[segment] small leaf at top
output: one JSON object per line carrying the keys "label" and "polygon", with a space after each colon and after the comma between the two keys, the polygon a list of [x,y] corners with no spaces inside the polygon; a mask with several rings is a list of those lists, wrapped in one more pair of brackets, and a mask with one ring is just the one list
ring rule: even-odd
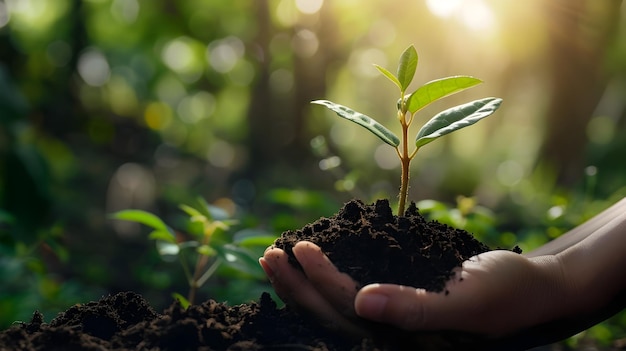
{"label": "small leaf at top", "polygon": [[410,84],[415,74],[417,66],[418,61],[418,57],[417,52],[413,45],[411,45],[401,55],[398,67],[397,76],[402,91],[404,92]]}
{"label": "small leaf at top", "polygon": [[341,117],[349,120],[367,129],[386,143],[394,147],[398,146],[400,142],[399,138],[395,134],[379,123],[370,117],[355,111],[345,106],[326,100],[317,100],[310,102],[324,106],[333,111]]}
{"label": "small leaf at top", "polygon": [[481,83],[483,82],[481,80],[470,76],[453,76],[440,79],[434,80],[425,84],[419,88],[407,98],[407,110],[412,113],[415,113],[426,106],[433,102]]}
{"label": "small leaf at top", "polygon": [[143,224],[153,228],[158,231],[173,233],[173,231],[159,218],[155,215],[151,213],[141,210],[122,210],[111,215],[112,218],[117,219],[131,221]]}
{"label": "small leaf at top", "polygon": [[402,89],[402,86],[400,82],[396,76],[392,73],[386,69],[378,65],[374,64],[375,67],[385,76],[390,80],[400,89]]}
{"label": "small leaf at top", "polygon": [[502,99],[490,97],[474,101],[448,109],[436,115],[419,130],[416,140],[416,145],[418,148],[444,135],[473,124],[495,112],[501,104]]}

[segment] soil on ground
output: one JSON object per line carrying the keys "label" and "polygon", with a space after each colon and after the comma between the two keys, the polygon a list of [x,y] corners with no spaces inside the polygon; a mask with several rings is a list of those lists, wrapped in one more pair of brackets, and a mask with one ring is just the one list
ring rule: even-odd
{"label": "soil on ground", "polygon": [[[137,293],[125,292],[105,297],[98,301],[75,305],[58,315],[47,324],[40,313],[34,312],[32,320],[27,323],[19,323],[0,333],[0,350],[213,350],[322,350],[334,351],[357,350],[375,351],[392,350],[455,350],[488,349],[476,336],[453,333],[424,333],[420,342],[407,345],[406,335],[400,331],[381,328],[381,332],[369,338],[355,340],[347,336],[324,329],[311,318],[297,313],[288,306],[279,308],[266,292],[256,301],[234,306],[211,300],[183,309],[177,301],[159,314]],[[452,270],[468,258],[491,249],[466,232],[434,221],[425,221],[413,203],[402,217],[392,214],[388,201],[380,200],[370,205],[354,200],[345,204],[336,215],[318,220],[298,230],[284,232],[274,243],[291,255],[291,247],[298,241],[307,240],[319,245],[339,270],[349,274],[362,286],[376,281],[413,286],[432,291],[445,293],[445,283],[454,274]]]}

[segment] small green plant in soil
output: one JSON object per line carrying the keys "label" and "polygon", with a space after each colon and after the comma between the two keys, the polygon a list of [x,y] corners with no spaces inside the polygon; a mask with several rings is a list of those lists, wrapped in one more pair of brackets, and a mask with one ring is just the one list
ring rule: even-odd
{"label": "small green plant in soil", "polygon": [[[195,206],[181,204],[180,208],[188,217],[188,228],[187,233],[176,231],[155,215],[147,211],[132,209],[120,211],[112,214],[112,218],[140,223],[152,228],[149,238],[154,240],[159,254],[166,261],[179,260],[189,285],[189,291],[186,298],[177,292],[173,295],[185,308],[194,303],[197,292],[217,270],[221,264],[226,264],[238,271],[250,274],[260,279],[264,278],[264,274],[259,269],[256,256],[245,249],[252,246],[265,248],[272,243],[276,237],[252,230],[242,230],[231,236],[225,234],[238,222],[228,218],[228,214],[220,208],[208,204],[204,199],[199,198]],[[195,264],[192,269],[188,255],[195,255]]]}
{"label": "small green plant in soil", "polygon": [[397,103],[397,119],[401,126],[401,138],[373,118],[345,106],[326,100],[316,100],[311,102],[326,107],[339,115],[365,128],[395,149],[401,163],[401,183],[399,195],[398,215],[404,215],[408,195],[410,163],[420,148],[440,137],[465,127],[472,125],[495,112],[500,106],[502,99],[493,97],[484,98],[453,107],[438,113],[420,128],[415,139],[415,147],[410,151],[409,144],[409,131],[416,114],[425,107],[442,98],[482,83],[479,79],[469,76],[452,76],[431,81],[423,85],[411,93],[407,93],[409,86],[413,80],[418,62],[418,56],[415,48],[411,45],[401,54],[396,75],[382,67],[375,64],[375,67],[399,89],[400,97]]}

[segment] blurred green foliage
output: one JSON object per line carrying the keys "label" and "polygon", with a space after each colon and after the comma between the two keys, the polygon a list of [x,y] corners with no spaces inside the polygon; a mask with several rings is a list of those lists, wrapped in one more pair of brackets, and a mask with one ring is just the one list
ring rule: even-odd
{"label": "blurred green foliage", "polygon": [[[243,229],[232,234],[228,233],[237,222],[229,218],[228,214],[221,208],[209,205],[204,199],[200,198],[194,205],[181,204],[180,208],[189,216],[184,225],[186,232],[179,232],[165,224],[160,218],[147,211],[129,209],[116,212],[111,217],[115,219],[140,223],[152,229],[148,237],[155,241],[157,251],[164,260],[169,262],[179,260],[189,286],[189,291],[186,298],[179,293],[173,293],[174,297],[180,301],[185,308],[191,304],[198,303],[195,299],[199,289],[215,274],[225,270],[233,281],[246,279],[250,280],[263,281],[265,276],[257,261],[267,247],[273,244],[275,237],[259,230]],[[252,295],[243,300],[250,300],[255,299],[256,295]],[[256,294],[259,289],[251,289]]]}
{"label": "blurred green foliage", "polygon": [[[176,227],[185,228],[178,204],[192,202],[199,196],[238,219],[241,227],[277,235],[334,212],[352,196],[368,201],[384,197],[396,202],[398,158],[363,133],[336,123],[331,115],[310,109],[309,101],[325,98],[361,107],[384,124],[395,118],[394,97],[379,89],[383,81],[372,63],[386,67],[412,42],[423,57],[423,72],[414,80],[417,85],[457,72],[479,77],[486,82],[462,100],[493,94],[505,99],[497,117],[424,150],[415,164],[409,200],[434,199],[430,212],[466,227],[493,246],[518,244],[527,251],[572,228],[626,195],[624,152],[626,148],[626,29],[622,1],[570,0],[532,0],[505,5],[497,0],[394,2],[385,1],[261,0],[256,1],[170,0],[3,0],[0,9],[0,328],[29,317],[36,308],[44,311],[47,320],[71,304],[99,298],[104,293],[131,289],[143,294],[158,310],[172,302],[172,292],[185,291],[188,283],[177,267],[164,262],[147,239],[147,227],[107,219],[110,213],[131,208],[148,211]],[[226,266],[198,296],[238,303],[255,296],[256,289],[272,290]],[[623,315],[568,341],[582,346],[585,337],[609,343],[626,335]],[[423,111],[426,118],[442,107],[437,105]]]}

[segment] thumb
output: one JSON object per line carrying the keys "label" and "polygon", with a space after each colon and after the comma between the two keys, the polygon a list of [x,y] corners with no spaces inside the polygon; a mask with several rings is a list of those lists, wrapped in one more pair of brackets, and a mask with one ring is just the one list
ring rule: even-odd
{"label": "thumb", "polygon": [[363,288],[357,293],[354,304],[355,311],[360,317],[375,321],[393,325],[399,328],[407,330],[430,330],[453,329],[461,328],[467,330],[469,325],[463,321],[468,314],[468,301],[463,298],[461,294],[434,293],[421,289],[405,286],[389,284],[371,284]]}

